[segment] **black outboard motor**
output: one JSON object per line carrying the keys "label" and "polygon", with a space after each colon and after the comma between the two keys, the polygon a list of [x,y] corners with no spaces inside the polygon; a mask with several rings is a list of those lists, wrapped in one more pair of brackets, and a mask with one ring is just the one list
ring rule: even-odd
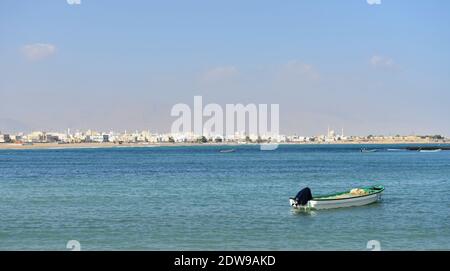
{"label": "black outboard motor", "polygon": [[309,200],[310,200],[313,198],[312,195],[310,188],[307,187],[298,192],[298,193],[295,198],[295,200],[298,202],[296,203],[303,206],[307,204]]}

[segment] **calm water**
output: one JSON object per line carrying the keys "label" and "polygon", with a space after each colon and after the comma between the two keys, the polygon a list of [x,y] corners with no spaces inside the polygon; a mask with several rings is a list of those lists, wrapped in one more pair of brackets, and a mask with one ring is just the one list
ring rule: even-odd
{"label": "calm water", "polygon": [[[47,150],[0,150],[0,250],[66,250],[67,241],[73,239],[80,241],[83,250],[343,250],[366,250],[367,240],[379,240],[383,250],[411,250],[450,249],[450,150],[437,153],[393,152],[359,153],[360,146],[282,146],[276,151],[259,151],[258,146],[242,146],[234,153],[218,153],[219,147],[192,147],[119,148],[109,149]],[[314,193],[322,194],[375,183],[386,186],[383,202],[362,207],[312,212],[307,214],[292,212],[287,199],[308,185]]]}

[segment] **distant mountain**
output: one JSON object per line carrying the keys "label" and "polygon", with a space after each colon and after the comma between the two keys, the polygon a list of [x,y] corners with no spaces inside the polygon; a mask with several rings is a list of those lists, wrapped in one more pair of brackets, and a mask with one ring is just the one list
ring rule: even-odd
{"label": "distant mountain", "polygon": [[14,119],[6,118],[0,118],[0,133],[9,133],[26,132],[30,132],[32,128],[28,125],[20,121]]}

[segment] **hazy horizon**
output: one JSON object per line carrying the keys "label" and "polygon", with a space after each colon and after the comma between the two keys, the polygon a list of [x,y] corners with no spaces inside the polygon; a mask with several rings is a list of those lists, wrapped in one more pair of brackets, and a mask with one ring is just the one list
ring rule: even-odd
{"label": "hazy horizon", "polygon": [[326,133],[328,125],[339,133],[343,127],[346,135],[395,134],[450,135],[448,123],[450,95],[450,2],[442,0],[421,1],[397,0],[368,1],[364,0],[340,1],[236,1],[118,1],[86,0],[71,5],[65,0],[22,1],[5,0],[0,2],[0,132],[10,132],[38,130],[63,131],[67,129],[90,129],[102,131],[147,130],[163,133],[169,131],[174,118],[170,116],[171,107],[178,103],[193,104],[194,95],[202,95],[204,103],[280,104],[280,133],[311,136]]}

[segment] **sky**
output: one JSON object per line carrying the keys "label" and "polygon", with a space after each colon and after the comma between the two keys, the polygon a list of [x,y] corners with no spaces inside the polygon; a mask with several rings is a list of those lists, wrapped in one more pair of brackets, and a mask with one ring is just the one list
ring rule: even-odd
{"label": "sky", "polygon": [[440,134],[450,136],[450,0],[288,0],[284,1],[246,0],[201,1],[197,0],[138,1],[100,0],[1,0],[0,5],[0,131],[9,132],[36,130],[94,129],[102,131],[117,130],[148,130],[156,132],[168,132],[174,119],[169,112],[176,103],[193,104],[194,95],[202,95],[204,103],[280,104],[280,131],[285,134],[314,135],[326,133],[327,127],[353,135],[384,134]]}

